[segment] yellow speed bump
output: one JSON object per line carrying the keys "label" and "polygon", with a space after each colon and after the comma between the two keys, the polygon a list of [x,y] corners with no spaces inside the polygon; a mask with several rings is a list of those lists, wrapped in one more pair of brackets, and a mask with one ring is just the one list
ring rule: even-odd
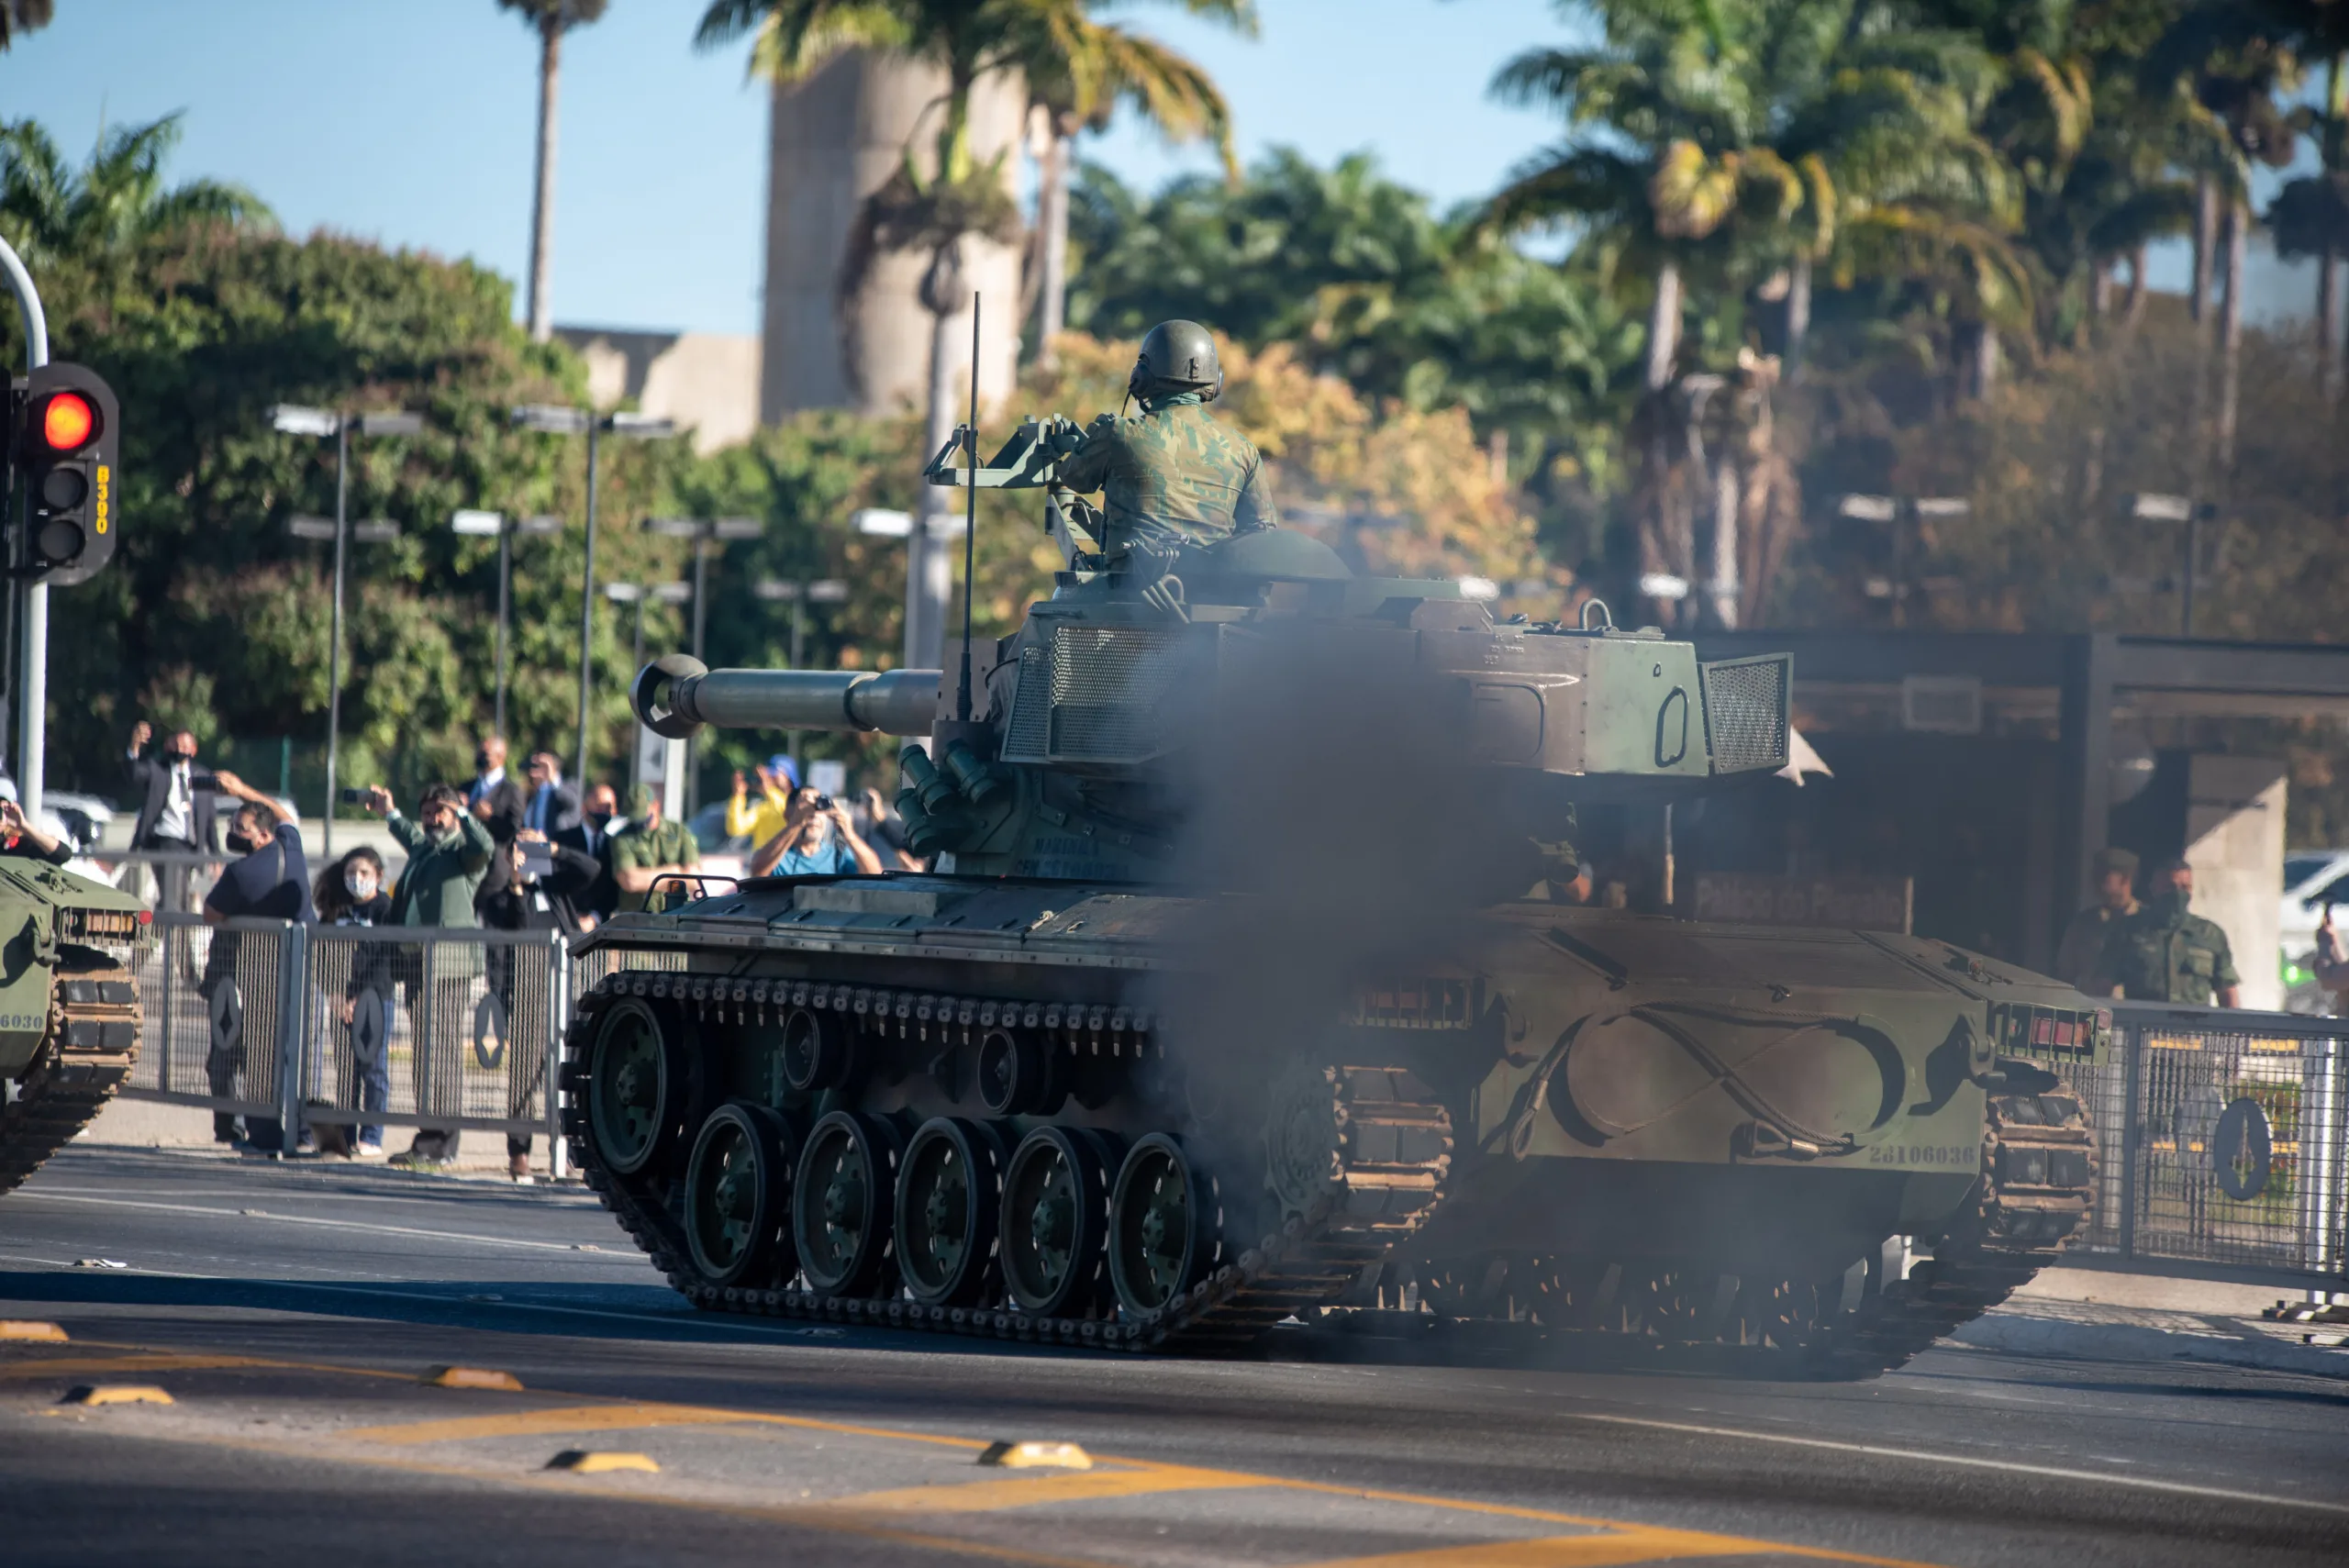
{"label": "yellow speed bump", "polygon": [[557,1453],[549,1462],[547,1468],[584,1474],[628,1471],[659,1473],[659,1465],[647,1455],[636,1451],[567,1450]]}
{"label": "yellow speed bump", "polygon": [[438,1368],[425,1380],[431,1385],[452,1388],[465,1388],[518,1392],[524,1390],[521,1382],[511,1373],[501,1370],[451,1365]]}
{"label": "yellow speed bump", "polygon": [[1094,1464],[1088,1453],[1076,1443],[1055,1441],[996,1441],[990,1444],[977,1458],[977,1464],[1008,1468],[1051,1468],[1090,1470]]}
{"label": "yellow speed bump", "polygon": [[159,1386],[134,1385],[86,1385],[73,1387],[62,1397],[61,1404],[93,1407],[128,1404],[173,1405],[172,1396]]}
{"label": "yellow speed bump", "polygon": [[70,1338],[60,1326],[51,1322],[18,1319],[0,1319],[0,1340],[64,1342]]}

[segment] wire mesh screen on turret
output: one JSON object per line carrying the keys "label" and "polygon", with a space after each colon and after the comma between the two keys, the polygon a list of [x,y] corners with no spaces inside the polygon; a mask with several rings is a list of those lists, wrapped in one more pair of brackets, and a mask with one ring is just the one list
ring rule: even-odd
{"label": "wire mesh screen on turret", "polygon": [[1056,627],[1049,650],[1032,647],[1023,651],[1019,681],[1005,733],[1004,758],[1015,762],[1115,763],[1141,762],[1165,749],[1167,720],[1161,705],[1192,668],[1185,628],[1079,624]]}
{"label": "wire mesh screen on turret", "polygon": [[1701,669],[1707,734],[1715,774],[1782,768],[1788,760],[1790,658],[1776,655],[1703,663]]}

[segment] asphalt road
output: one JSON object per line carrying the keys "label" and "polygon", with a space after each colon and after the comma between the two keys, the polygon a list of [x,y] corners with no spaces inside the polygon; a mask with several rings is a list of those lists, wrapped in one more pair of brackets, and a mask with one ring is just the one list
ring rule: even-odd
{"label": "asphalt road", "polygon": [[[71,1342],[0,1341],[0,1560],[12,1563],[362,1562],[1326,1564],[1559,1568],[1664,1561],[2118,1564],[2339,1562],[2349,1559],[2349,1384],[2211,1366],[2030,1359],[1949,1346],[1873,1383],[1826,1385],[1308,1361],[1207,1364],[985,1347],[870,1331],[707,1319],[682,1306],[584,1193],[169,1153],[74,1149],[0,1203],[0,1315],[61,1323]],[[975,1461],[990,1439],[1078,1443],[1094,1468],[988,1469]],[[581,1474],[546,1468],[562,1450],[641,1454],[660,1468]],[[61,1405],[80,1385],[160,1387],[172,1404]],[[444,1364],[508,1373],[520,1390],[439,1387],[423,1380]]]}

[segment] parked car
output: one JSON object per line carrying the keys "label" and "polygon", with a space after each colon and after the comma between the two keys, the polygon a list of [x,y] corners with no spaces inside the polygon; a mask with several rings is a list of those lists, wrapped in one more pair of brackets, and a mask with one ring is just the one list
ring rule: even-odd
{"label": "parked car", "polygon": [[2338,921],[2349,921],[2349,849],[2290,851],[2284,860],[2284,890],[2279,916],[2280,962],[2286,1010],[2304,1014],[2329,1014],[2333,1008],[2333,997],[2316,984],[2310,969],[2317,930],[2328,902],[2343,906]]}

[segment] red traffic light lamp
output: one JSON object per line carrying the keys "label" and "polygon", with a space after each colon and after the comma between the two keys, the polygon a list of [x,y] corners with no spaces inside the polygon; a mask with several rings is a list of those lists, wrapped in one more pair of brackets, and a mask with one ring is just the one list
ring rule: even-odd
{"label": "red traffic light lamp", "polygon": [[60,361],[39,367],[16,385],[12,466],[24,493],[23,528],[11,565],[21,580],[68,585],[86,580],[111,560],[117,535],[117,405],[106,382],[85,367]]}

